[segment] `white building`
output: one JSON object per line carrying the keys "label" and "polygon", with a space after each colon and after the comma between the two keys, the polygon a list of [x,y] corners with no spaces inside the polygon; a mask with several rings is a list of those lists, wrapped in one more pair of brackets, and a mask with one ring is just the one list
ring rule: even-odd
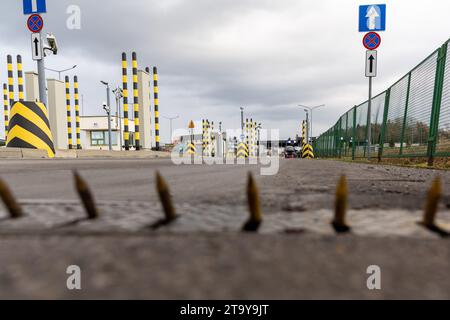
{"label": "white building", "polygon": [[[81,142],[83,150],[109,150],[108,116],[82,116],[80,119]],[[125,143],[123,139],[124,125],[124,118],[119,119],[115,116],[111,118],[111,124],[112,148],[117,151],[121,150],[120,145],[124,146]],[[134,121],[129,120],[130,146],[134,146]],[[120,121],[121,126],[118,125]]]}

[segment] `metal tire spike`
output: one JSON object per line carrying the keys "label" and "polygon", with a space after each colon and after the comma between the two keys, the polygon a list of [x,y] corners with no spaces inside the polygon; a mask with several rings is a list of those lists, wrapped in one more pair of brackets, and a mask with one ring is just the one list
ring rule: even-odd
{"label": "metal tire spike", "polygon": [[351,228],[347,225],[346,221],[346,217],[348,204],[348,187],[347,180],[344,174],[340,179],[337,186],[336,190],[335,211],[335,216],[333,222],[332,220],[332,225],[334,229],[337,233],[346,233],[351,231]]}
{"label": "metal tire spike", "polygon": [[1,179],[0,180],[0,196],[8,211],[11,219],[17,219],[23,217],[23,211],[21,207],[16,200],[10,189],[6,183]]}
{"label": "metal tire spike", "polygon": [[248,178],[247,192],[248,202],[250,214],[250,218],[243,227],[243,231],[248,232],[257,232],[261,225],[263,220],[261,210],[260,200],[259,195],[258,188],[253,176],[250,172]]}
{"label": "metal tire spike", "polygon": [[76,189],[86,211],[88,220],[93,220],[99,218],[99,213],[95,203],[93,195],[88,185],[84,179],[79,175],[77,171],[73,171],[74,176],[75,184]]}
{"label": "metal tire spike", "polygon": [[425,209],[423,220],[420,224],[421,225],[430,231],[438,234],[443,237],[448,237],[450,234],[448,231],[444,230],[436,224],[436,217],[438,212],[439,206],[439,202],[442,196],[442,183],[440,177],[436,177],[436,178],[433,182],[431,187],[428,192]]}
{"label": "metal tire spike", "polygon": [[157,170],[156,175],[156,187],[163,209],[165,215],[164,219],[157,222],[152,226],[153,229],[157,229],[162,226],[168,225],[177,219],[178,217],[175,210],[169,188],[166,182],[159,172]]}

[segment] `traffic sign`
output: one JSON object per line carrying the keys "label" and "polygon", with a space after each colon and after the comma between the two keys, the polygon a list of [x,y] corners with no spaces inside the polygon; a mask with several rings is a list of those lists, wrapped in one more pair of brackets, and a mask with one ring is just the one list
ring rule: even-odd
{"label": "traffic sign", "polygon": [[46,13],[47,12],[46,7],[46,0],[23,0],[23,11],[25,15],[42,13]]}
{"label": "traffic sign", "polygon": [[366,34],[363,39],[363,43],[364,47],[368,50],[375,50],[380,46],[381,42],[381,36],[375,32],[370,32]]}
{"label": "traffic sign", "polygon": [[377,51],[370,51],[370,50],[366,52],[366,77],[376,77],[377,75]]}
{"label": "traffic sign", "polygon": [[379,5],[366,5],[360,6],[359,11],[359,32],[380,31],[386,31],[386,4],[381,4]]}
{"label": "traffic sign", "polygon": [[31,36],[32,55],[32,59],[36,61],[41,60],[42,60],[43,56],[42,49],[42,42],[41,37],[39,33],[33,33]]}
{"label": "traffic sign", "polygon": [[37,14],[34,14],[29,17],[27,22],[27,26],[30,31],[34,33],[38,33],[42,30],[44,26],[44,22],[41,16]]}

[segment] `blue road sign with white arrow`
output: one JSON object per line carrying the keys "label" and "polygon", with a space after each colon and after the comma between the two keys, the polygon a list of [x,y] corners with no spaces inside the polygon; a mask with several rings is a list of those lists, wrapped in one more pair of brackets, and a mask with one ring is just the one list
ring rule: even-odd
{"label": "blue road sign with white arrow", "polygon": [[23,11],[25,15],[36,14],[45,13],[47,12],[46,5],[46,0],[23,0]]}
{"label": "blue road sign with white arrow", "polygon": [[386,4],[380,4],[378,5],[366,5],[360,6],[359,11],[359,32],[382,31],[386,30]]}

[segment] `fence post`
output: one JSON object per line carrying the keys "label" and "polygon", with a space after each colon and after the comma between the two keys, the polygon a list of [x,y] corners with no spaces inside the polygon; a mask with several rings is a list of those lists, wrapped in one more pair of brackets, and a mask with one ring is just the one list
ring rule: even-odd
{"label": "fence post", "polygon": [[353,162],[355,160],[356,150],[356,127],[357,119],[356,121],[357,111],[357,107],[355,106],[353,110],[353,131],[352,136],[353,134],[352,143],[352,158]]}
{"label": "fence post", "polygon": [[386,92],[383,120],[381,130],[381,135],[379,143],[380,143],[379,148],[378,161],[381,162],[383,154],[385,141],[385,138],[388,114],[389,110],[390,102],[390,96],[391,88],[389,88]]}
{"label": "fence post", "polygon": [[430,125],[427,154],[428,158],[428,166],[433,166],[434,162],[434,156],[436,151],[436,147],[438,136],[438,131],[440,111],[441,106],[443,89],[445,69],[447,50],[447,43],[445,43],[439,50],[438,54],[436,72],[435,84],[433,100],[432,112],[430,121]]}
{"label": "fence post", "polygon": [[404,115],[402,131],[401,136],[400,156],[403,154],[404,144],[405,132],[406,134],[407,119],[410,95],[411,81],[411,71],[408,76],[407,94],[406,98],[406,102]]}

